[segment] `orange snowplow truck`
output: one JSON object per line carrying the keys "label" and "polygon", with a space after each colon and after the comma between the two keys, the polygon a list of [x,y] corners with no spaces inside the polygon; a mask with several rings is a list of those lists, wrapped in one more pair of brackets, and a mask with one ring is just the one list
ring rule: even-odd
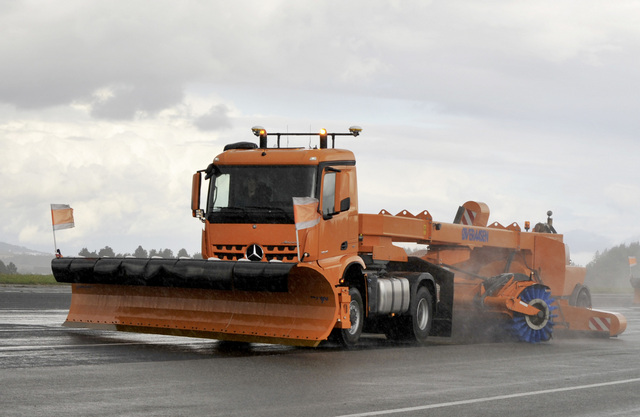
{"label": "orange snowplow truck", "polygon": [[[555,328],[611,336],[619,335],[627,326],[623,315],[590,309],[590,292],[584,285],[585,268],[570,266],[562,235],[556,234],[550,221],[531,232],[522,232],[515,223],[505,228],[496,222],[488,226],[489,208],[482,203],[465,202],[452,223],[435,222],[427,210],[415,216],[405,211],[392,216],[384,210],[377,214],[359,214],[355,157],[351,151],[335,149],[336,136],[359,136],[360,127],[351,127],[348,133],[318,133],[319,145],[313,148],[281,148],[281,137],[310,134],[268,133],[261,127],[252,128],[260,143],[242,142],[227,145],[208,167],[194,174],[192,189],[192,214],[203,222],[202,259],[62,258],[51,260],[56,281],[72,283],[72,301],[65,325],[240,341],[312,346],[331,338],[347,346],[355,346],[363,332],[384,333],[388,338],[423,343],[429,335],[450,336],[457,324],[467,323],[464,317],[484,317],[515,339],[530,342],[549,341]],[[413,242],[429,246],[424,257],[409,256],[396,242]],[[201,204],[201,190],[206,185],[207,199]],[[268,137],[276,138],[276,146],[268,147]]]}

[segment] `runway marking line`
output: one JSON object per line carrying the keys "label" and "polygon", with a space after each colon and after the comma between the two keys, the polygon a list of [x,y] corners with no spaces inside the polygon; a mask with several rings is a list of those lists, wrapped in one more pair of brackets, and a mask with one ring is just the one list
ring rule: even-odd
{"label": "runway marking line", "polygon": [[543,390],[521,393],[502,395],[485,398],[481,398],[448,402],[418,406],[393,409],[335,416],[338,417],[364,417],[384,415],[417,411],[455,406],[472,404],[500,400],[540,395],[578,390],[595,388],[640,382],[640,378],[634,378],[622,380],[568,387]]}

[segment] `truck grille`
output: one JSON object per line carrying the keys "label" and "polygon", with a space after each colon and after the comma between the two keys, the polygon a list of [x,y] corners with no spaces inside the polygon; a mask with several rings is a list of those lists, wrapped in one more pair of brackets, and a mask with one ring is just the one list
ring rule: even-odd
{"label": "truck grille", "polygon": [[[297,249],[295,245],[267,245],[265,246],[261,246],[264,251],[263,261],[271,261],[275,260],[285,262],[297,262]],[[222,260],[229,260],[236,261],[245,258],[248,247],[248,245],[214,245],[214,256]]]}

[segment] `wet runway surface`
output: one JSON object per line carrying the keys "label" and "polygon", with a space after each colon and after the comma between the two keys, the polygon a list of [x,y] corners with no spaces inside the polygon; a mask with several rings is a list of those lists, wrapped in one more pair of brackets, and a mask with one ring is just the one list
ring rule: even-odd
{"label": "wet runway surface", "polygon": [[358,349],[345,351],[330,345],[314,349],[267,345],[230,345],[211,340],[135,334],[62,327],[70,300],[69,287],[32,287],[0,286],[0,371],[2,415],[13,416],[211,415],[224,416],[358,416],[388,415],[417,416],[547,416],[638,416],[640,412],[640,309],[631,304],[631,296],[594,297],[594,307],[624,313],[628,322],[627,331],[615,339],[554,339],[549,343],[534,345],[515,343],[461,343],[437,339],[422,347],[393,345],[380,337],[367,337]]}

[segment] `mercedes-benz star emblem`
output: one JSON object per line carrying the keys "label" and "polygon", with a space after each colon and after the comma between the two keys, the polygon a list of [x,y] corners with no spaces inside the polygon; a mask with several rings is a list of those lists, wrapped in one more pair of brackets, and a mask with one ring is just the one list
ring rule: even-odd
{"label": "mercedes-benz star emblem", "polygon": [[246,257],[251,261],[261,261],[264,255],[264,251],[260,246],[256,244],[252,244],[247,248],[246,253]]}

